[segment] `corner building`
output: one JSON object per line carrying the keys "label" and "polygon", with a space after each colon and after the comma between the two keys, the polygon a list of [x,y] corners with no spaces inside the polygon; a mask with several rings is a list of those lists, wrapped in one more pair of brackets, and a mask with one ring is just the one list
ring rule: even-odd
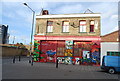
{"label": "corner building", "polygon": [[36,16],[36,25],[34,39],[34,61],[41,62],[56,62],[56,60],[57,58],[59,63],[72,64],[82,64],[86,65],[91,64],[99,64],[100,62],[100,13],[87,13],[69,14],[48,14],[48,11],[43,9],[42,14]]}

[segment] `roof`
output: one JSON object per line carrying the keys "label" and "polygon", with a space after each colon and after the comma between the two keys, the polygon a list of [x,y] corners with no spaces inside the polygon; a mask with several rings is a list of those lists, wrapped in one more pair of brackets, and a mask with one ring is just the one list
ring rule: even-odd
{"label": "roof", "polygon": [[115,30],[117,31],[114,31],[110,33],[103,36],[101,37],[104,37],[115,33],[120,32],[120,30]]}
{"label": "roof", "polygon": [[112,32],[103,36],[101,36],[101,42],[120,42],[120,30],[118,30],[113,32]]}

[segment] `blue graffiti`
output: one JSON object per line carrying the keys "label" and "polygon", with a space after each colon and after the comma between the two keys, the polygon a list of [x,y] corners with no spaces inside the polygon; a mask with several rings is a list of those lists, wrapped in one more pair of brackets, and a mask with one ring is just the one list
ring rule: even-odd
{"label": "blue graffiti", "polygon": [[46,54],[51,55],[55,55],[57,53],[55,51],[49,50],[46,52]]}

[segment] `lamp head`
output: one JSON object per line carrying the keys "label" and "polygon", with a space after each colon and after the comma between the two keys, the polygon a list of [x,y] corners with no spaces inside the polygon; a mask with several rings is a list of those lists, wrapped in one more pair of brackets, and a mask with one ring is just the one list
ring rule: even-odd
{"label": "lamp head", "polygon": [[28,5],[26,3],[22,3],[26,6]]}

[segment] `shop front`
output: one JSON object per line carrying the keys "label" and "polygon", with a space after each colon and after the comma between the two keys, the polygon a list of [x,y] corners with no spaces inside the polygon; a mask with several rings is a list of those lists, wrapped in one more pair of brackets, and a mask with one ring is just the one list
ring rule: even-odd
{"label": "shop front", "polygon": [[59,63],[72,64],[76,64],[80,65],[78,64],[87,65],[91,65],[95,64],[95,65],[100,63],[100,37],[98,36],[91,36],[93,37],[87,36],[35,36],[34,39],[34,52],[33,54],[35,63],[36,62],[56,62],[56,60],[57,58]]}

